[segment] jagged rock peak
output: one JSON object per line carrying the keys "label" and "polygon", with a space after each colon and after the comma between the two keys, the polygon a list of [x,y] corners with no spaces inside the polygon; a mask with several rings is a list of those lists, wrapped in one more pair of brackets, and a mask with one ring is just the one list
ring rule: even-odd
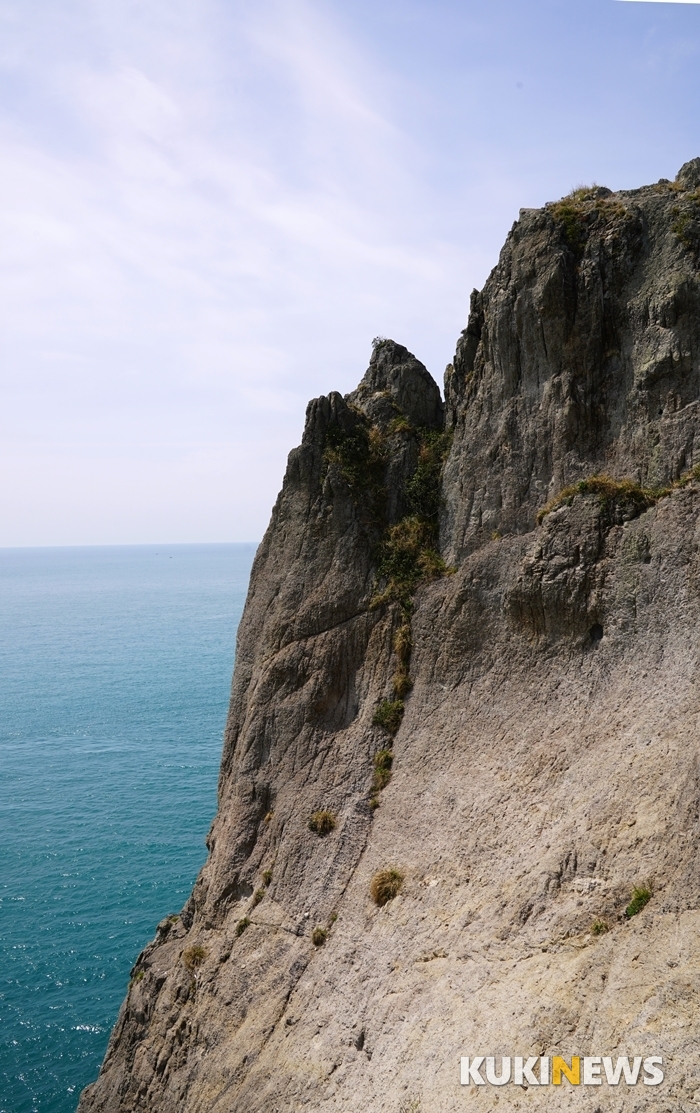
{"label": "jagged rock peak", "polygon": [[376,337],[369,366],[358,388],[347,396],[347,400],[361,409],[377,424],[384,425],[399,413],[416,426],[441,427],[443,422],[443,406],[438,386],[423,364],[403,346],[390,339]]}
{"label": "jagged rock peak", "polygon": [[687,161],[680,169],[676,177],[676,182],[688,190],[695,189],[700,187],[700,157]]}

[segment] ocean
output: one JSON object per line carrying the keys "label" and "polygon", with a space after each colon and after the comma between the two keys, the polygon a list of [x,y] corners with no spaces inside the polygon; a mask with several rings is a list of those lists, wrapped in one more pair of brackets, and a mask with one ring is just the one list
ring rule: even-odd
{"label": "ocean", "polygon": [[206,855],[204,839],[215,812],[217,775],[233,664],[236,628],[243,608],[255,544],[192,545],[0,550],[0,1113],[74,1113],[81,1088],[96,1077],[137,954],[153,936],[158,920],[182,907]]}

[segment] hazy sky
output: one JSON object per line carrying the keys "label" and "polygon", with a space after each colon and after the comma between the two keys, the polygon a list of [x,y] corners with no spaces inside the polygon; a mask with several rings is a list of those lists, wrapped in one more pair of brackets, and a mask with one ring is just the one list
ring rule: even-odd
{"label": "hazy sky", "polygon": [[675,175],[682,162],[700,154],[700,11],[690,4],[580,0],[57,0],[0,0],[1,282],[0,545],[252,540],[261,537],[282,479],[287,452],[300,440],[306,401],[322,392],[352,390],[366,368],[373,336],[391,336],[415,351],[439,381],[466,319],[470,290],[483,284],[520,206],[538,206],[583,182],[628,188]]}

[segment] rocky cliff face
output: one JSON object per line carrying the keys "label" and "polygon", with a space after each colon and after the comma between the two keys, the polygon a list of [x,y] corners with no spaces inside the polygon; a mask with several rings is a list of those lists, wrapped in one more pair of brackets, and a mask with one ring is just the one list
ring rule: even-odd
{"label": "rocky cliff face", "polygon": [[[700,618],[700,385],[700,158],[684,166],[676,180],[617,195],[597,187],[520,216],[483,291],[473,295],[469,322],[446,374],[445,405],[426,369],[400,345],[380,340],[357,392],[314,400],[254,566],[238,647],[209,859],[181,916],[165,921],[139,959],[99,1077],[82,1095],[79,1113],[264,1113],[460,1110],[478,1100],[479,1109],[685,1110],[700,1100],[697,992],[700,987],[700,748],[697,672]],[[666,1079],[661,1086],[460,1086],[460,1055],[662,1055]],[[638,915],[625,917],[634,889],[645,892]]]}

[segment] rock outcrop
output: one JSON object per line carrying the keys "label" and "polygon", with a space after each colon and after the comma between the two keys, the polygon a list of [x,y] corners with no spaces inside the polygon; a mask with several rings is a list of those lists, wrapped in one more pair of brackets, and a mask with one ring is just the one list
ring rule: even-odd
{"label": "rock outcrop", "polygon": [[[99,1078],[82,1094],[79,1113],[341,1113],[489,1109],[686,1110],[700,1101],[700,743],[697,677],[700,621],[700,381],[700,158],[669,180],[636,191],[581,190],[539,211],[523,210],[483,291],[472,295],[471,314],[445,378],[445,403],[423,364],[393,341],[376,341],[369,369],[355,393],[314,400],[254,565],[238,646],[209,858],[181,915],[165,921],[138,960]],[[663,1056],[662,1086],[460,1086],[460,1055]],[[641,912],[624,915],[636,888]]]}

